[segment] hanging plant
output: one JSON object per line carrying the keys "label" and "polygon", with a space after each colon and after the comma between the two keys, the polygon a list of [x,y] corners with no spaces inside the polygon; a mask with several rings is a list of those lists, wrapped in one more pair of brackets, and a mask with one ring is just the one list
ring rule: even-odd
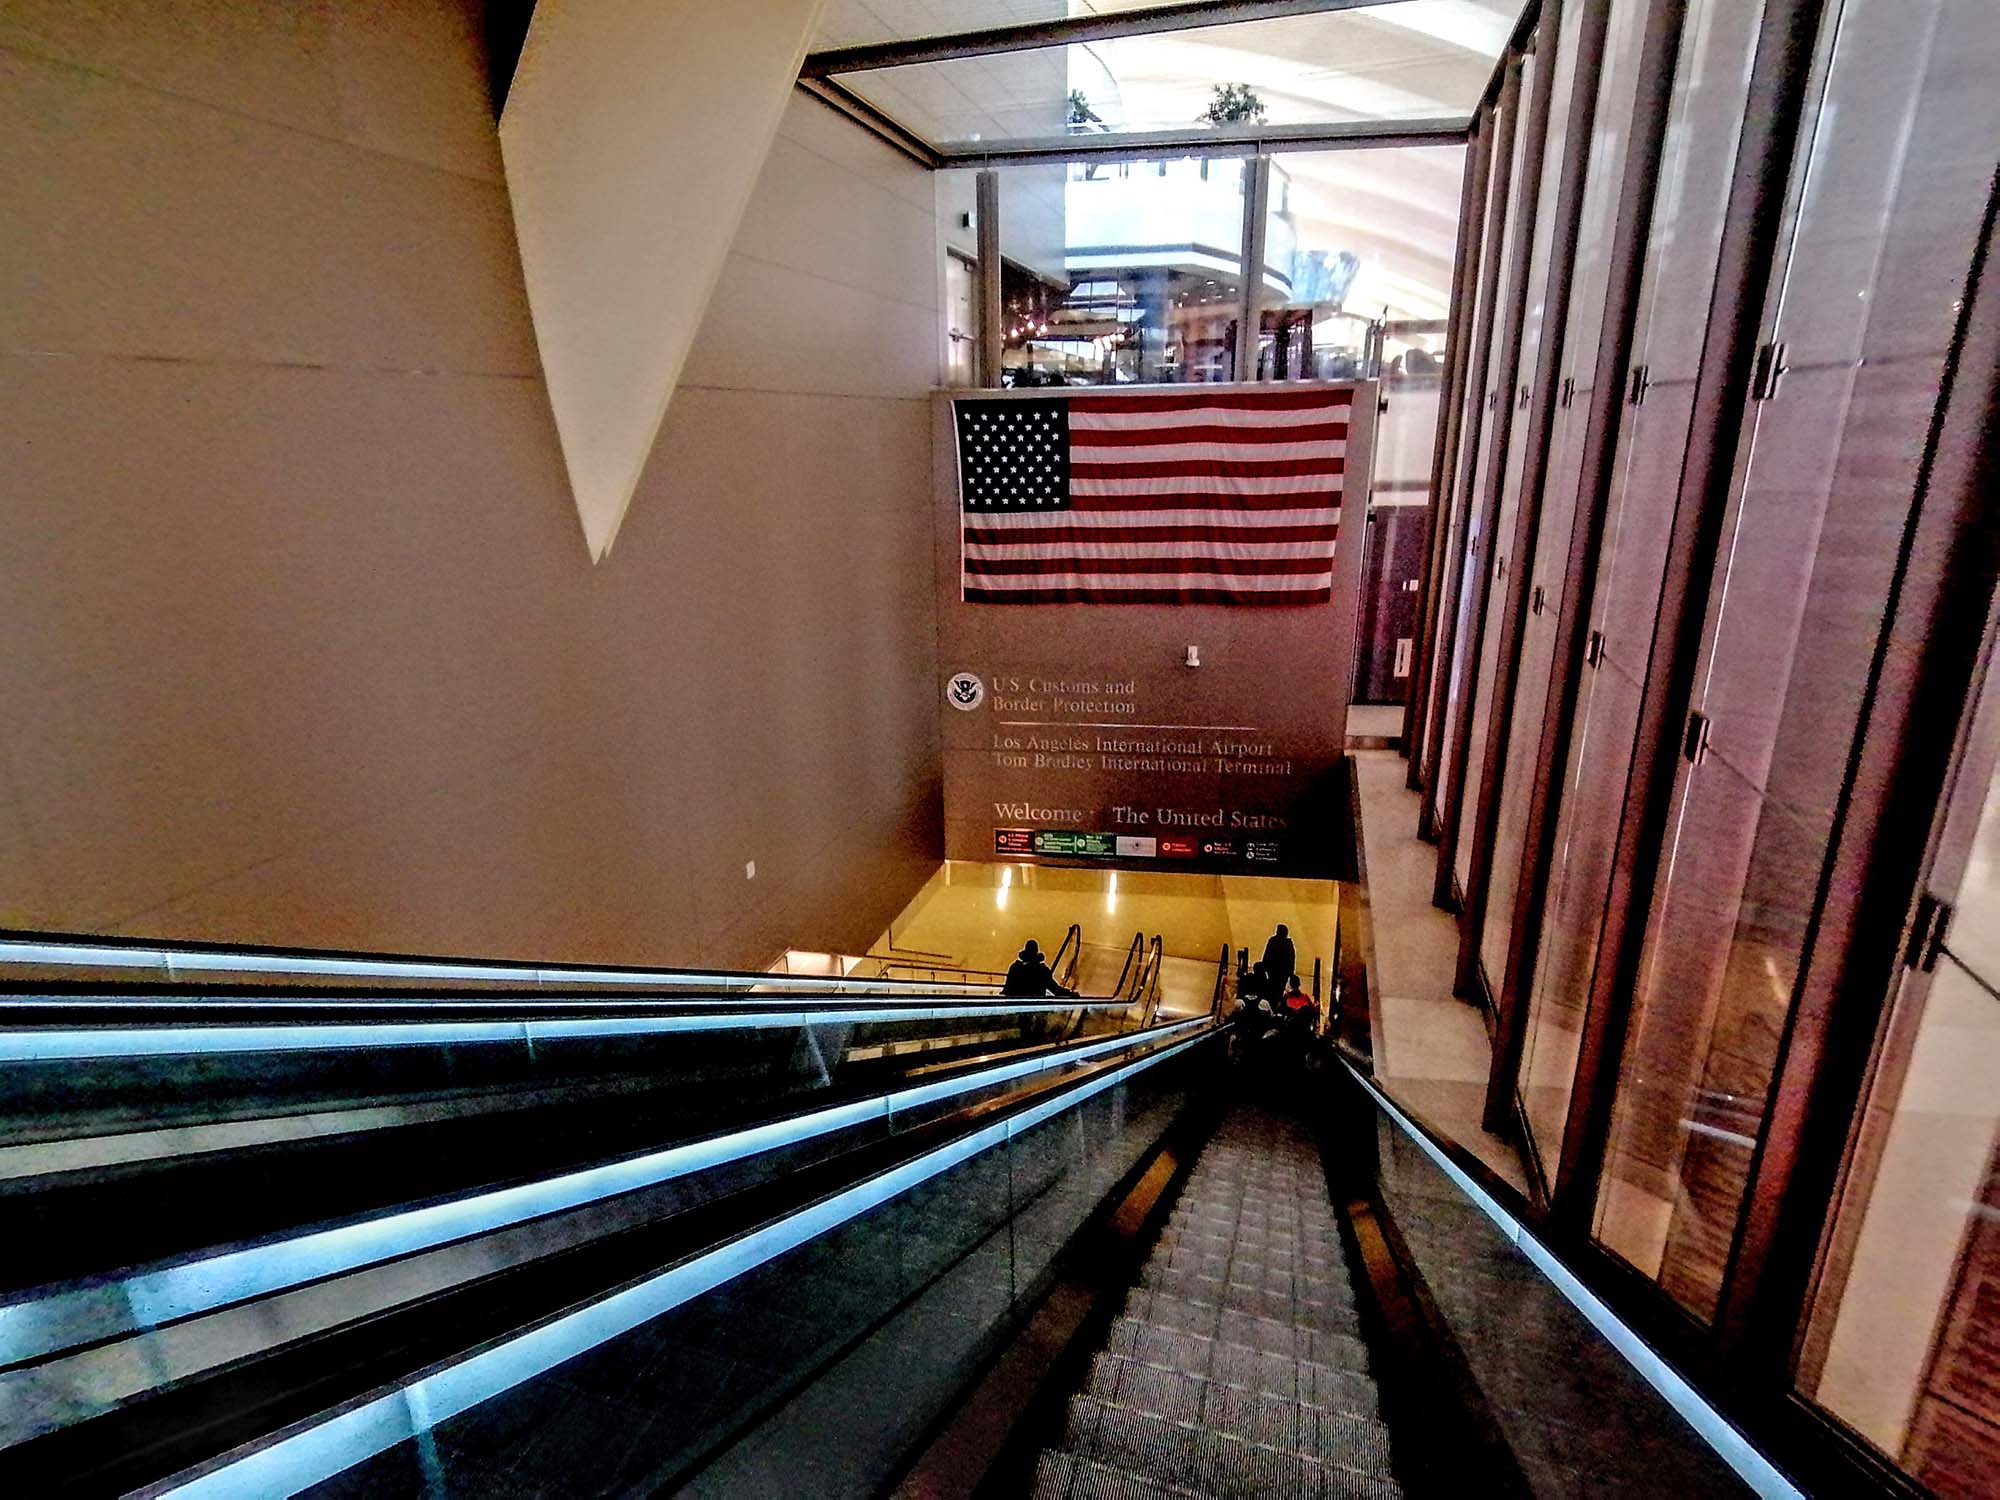
{"label": "hanging plant", "polygon": [[1197,120],[1210,125],[1228,125],[1264,122],[1267,113],[1265,104],[1248,84],[1215,84],[1210,103]]}

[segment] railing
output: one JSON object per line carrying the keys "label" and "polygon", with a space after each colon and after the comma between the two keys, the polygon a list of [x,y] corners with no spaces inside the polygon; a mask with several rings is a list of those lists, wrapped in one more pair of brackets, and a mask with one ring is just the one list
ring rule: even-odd
{"label": "railing", "polygon": [[[1117,982],[1108,998],[1121,1002],[1128,1008],[1143,978],[1143,957],[1145,942],[1143,931],[1137,931],[1130,944]],[[1089,1011],[1079,1007],[1065,1036],[1065,1040],[1072,1040],[1080,1035]]]}
{"label": "railing", "polygon": [[[1057,983],[1065,988],[1074,988],[1074,980],[1082,945],[1080,923],[1071,923],[1050,967]],[[1065,969],[1065,955],[1067,955],[1067,966]]]}
{"label": "railing", "polygon": [[1220,950],[1216,978],[1213,991],[1210,1016],[1213,1020],[1219,1018],[1222,1004],[1225,995],[1229,971],[1230,951],[1228,945],[1224,944]]}
{"label": "railing", "polygon": [[1113,998],[1125,998],[1128,984],[1132,978],[1134,965],[1140,958],[1144,945],[1144,935],[1142,931],[1137,931],[1129,947],[1117,984],[1112,992]]}
{"label": "railing", "polygon": [[[870,969],[873,978],[894,983],[959,983],[971,985],[992,986],[1004,981],[1005,971],[972,968],[960,965],[939,963],[918,963],[895,959],[870,958],[861,966]],[[859,968],[852,975],[861,973]]]}
{"label": "railing", "polygon": [[1142,1028],[1152,1024],[1158,1008],[1164,957],[1162,936],[1155,934],[1148,947],[1146,960],[1134,989],[1133,1002],[1138,1008],[1137,1027]]}
{"label": "railing", "polygon": [[301,983],[448,986],[468,984],[630,992],[643,990],[716,992],[750,990],[852,993],[877,985],[921,987],[930,990],[987,990],[990,983],[782,974],[763,971],[572,964],[265,947],[135,941],[70,934],[17,932],[0,934],[0,985],[45,984],[51,975],[103,983],[105,974],[149,983],[295,987]]}

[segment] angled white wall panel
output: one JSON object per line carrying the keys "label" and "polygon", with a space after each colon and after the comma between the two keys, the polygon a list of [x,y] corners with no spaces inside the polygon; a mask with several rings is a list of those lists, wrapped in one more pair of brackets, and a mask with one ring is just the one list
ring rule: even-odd
{"label": "angled white wall panel", "polygon": [[540,0],[500,123],[502,153],[537,344],[584,537],[594,559],[602,560],[614,541],[788,100],[824,0]]}

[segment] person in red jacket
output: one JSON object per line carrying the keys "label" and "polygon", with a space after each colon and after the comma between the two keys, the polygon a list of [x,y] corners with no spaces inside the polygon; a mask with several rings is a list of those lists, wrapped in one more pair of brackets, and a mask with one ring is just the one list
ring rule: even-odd
{"label": "person in red jacket", "polygon": [[1307,1031],[1317,1031],[1318,1007],[1313,998],[1303,990],[1299,976],[1291,975],[1281,999],[1281,1014],[1290,1022],[1300,1025]]}

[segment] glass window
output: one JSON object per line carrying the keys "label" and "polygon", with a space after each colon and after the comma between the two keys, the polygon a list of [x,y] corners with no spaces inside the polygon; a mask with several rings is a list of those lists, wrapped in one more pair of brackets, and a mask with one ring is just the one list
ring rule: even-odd
{"label": "glass window", "polygon": [[[1486,254],[1497,257],[1496,293],[1481,315],[1491,343],[1484,378],[1483,399],[1477,446],[1470,450],[1469,483],[1464,494],[1467,538],[1440,746],[1440,765],[1449,768],[1471,695],[1474,701],[1467,736],[1465,789],[1459,806],[1462,824],[1477,798],[1477,769],[1484,749],[1481,738],[1487,694],[1479,678],[1482,663],[1480,606],[1483,584],[1490,574],[1500,536],[1487,507],[1496,469],[1504,458],[1500,436],[1513,405],[1513,390],[1500,385],[1504,373],[1501,345],[1519,284],[1517,246],[1530,229],[1533,206],[1525,192],[1527,164],[1540,147],[1526,129],[1540,65],[1532,53],[1521,64],[1516,120],[1506,189],[1489,203],[1505,215],[1497,220],[1490,214]],[[1471,838],[1462,836],[1455,845],[1453,875],[1462,894],[1470,874]],[[1437,777],[1441,797],[1451,778],[1443,773]]]}
{"label": "glass window", "polygon": [[1976,823],[1970,854],[1952,897],[1956,913],[1932,974],[1911,974],[1889,1017],[1849,1173],[1822,1263],[1798,1374],[1801,1389],[1943,1497],[1983,1497],[2000,1465],[2000,1085],[2000,774],[1975,787],[1950,817]]}
{"label": "glass window", "polygon": [[[1647,7],[1642,0],[1613,0],[1607,29],[1572,276],[1562,368],[1570,396],[1556,407],[1550,442],[1533,576],[1545,593],[1545,612],[1528,616],[1507,765],[1496,824],[1494,865],[1488,905],[1489,933],[1511,917],[1519,896],[1520,861],[1527,836],[1528,798],[1547,714],[1561,712],[1552,677],[1557,637],[1569,612],[1588,606],[1570,585],[1568,548],[1581,496],[1586,431],[1610,288],[1610,256],[1632,122]],[[1517,1088],[1534,1158],[1552,1190],[1580,1047],[1582,1003],[1590,976],[1574,972],[1580,922],[1567,887],[1573,823],[1565,803],[1564,823],[1550,870]],[[1588,715],[1587,684],[1580,689],[1572,755]],[[1561,954],[1553,946],[1558,934],[1570,934]]]}
{"label": "glass window", "polygon": [[1060,135],[1068,131],[1096,134],[1252,123],[1274,126],[1465,115],[1476,105],[1519,12],[1519,0],[1406,0],[1349,11],[1325,12],[840,74],[838,81],[924,138],[941,144]]}
{"label": "glass window", "polygon": [[1599,1234],[1698,1317],[1713,1316],[1736,1234],[1794,994],[1810,955],[1818,887],[1837,820],[1967,273],[1979,236],[2000,97],[1973,79],[2000,60],[1987,9],[1968,0],[1931,0],[1925,24],[1852,2],[1828,21],[1832,52],[1781,286],[1775,331],[1790,368],[1776,397],[1756,404],[1741,482],[1726,513],[1694,685],[1695,707],[1710,720],[1706,758],[1680,768],[1621,1069]]}
{"label": "glass window", "polygon": [[[1258,370],[1260,379],[1350,379],[1387,371],[1435,374],[1449,305],[1463,146],[1281,153],[1271,159]],[[1397,324],[1394,350],[1387,347],[1385,322]],[[1421,473],[1427,480],[1431,454],[1424,453]]]}
{"label": "glass window", "polygon": [[1078,385],[1232,380],[1241,290],[1241,240],[1245,162],[1240,159],[1180,158],[1115,164],[1079,163],[1066,168],[1061,201],[1062,271],[1054,275],[1023,265],[1010,253],[1002,272],[1003,383],[1009,385]]}

